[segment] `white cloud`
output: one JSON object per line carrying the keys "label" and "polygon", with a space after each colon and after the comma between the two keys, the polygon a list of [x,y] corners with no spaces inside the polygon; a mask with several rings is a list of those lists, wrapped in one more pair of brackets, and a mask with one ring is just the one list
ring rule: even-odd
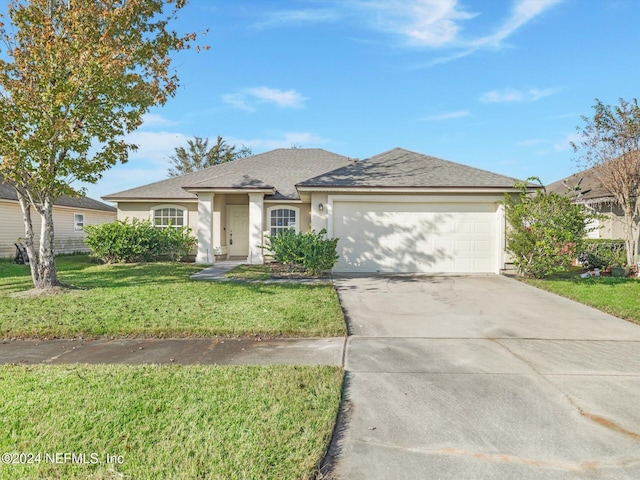
{"label": "white cloud", "polygon": [[131,164],[118,165],[103,173],[103,177],[95,184],[82,184],[87,190],[87,195],[92,198],[99,200],[103,196],[119,192],[125,190],[168,178],[167,175],[167,169],[160,169],[141,161],[137,161],[134,168]]}
{"label": "white cloud", "polygon": [[533,88],[535,89],[531,89],[527,92],[530,101],[536,101],[542,98],[544,98],[552,95],[557,93],[561,90],[556,88],[539,89]]}
{"label": "white cloud", "polygon": [[[352,2],[369,15],[374,15],[374,20],[370,22],[374,28],[395,34],[405,38],[408,44],[425,47],[454,49],[454,53],[434,59],[425,64],[416,66],[415,68],[428,67],[456,60],[472,54],[481,49],[502,47],[504,42],[521,28],[553,6],[566,0],[516,0],[506,18],[494,31],[474,38],[464,34],[463,22],[469,22],[479,15],[464,9],[458,0],[418,0],[410,2],[402,0],[385,1],[379,0]],[[494,2],[498,5],[503,5],[507,2]]]}
{"label": "white cloud", "polygon": [[140,128],[145,128],[163,126],[171,126],[177,123],[164,117],[160,115],[147,113],[148,114],[143,115],[143,123]]}
{"label": "white cloud", "polygon": [[523,101],[524,96],[522,91],[510,89],[506,89],[502,90],[495,90],[487,92],[483,94],[480,100],[485,103],[499,103],[518,102]]}
{"label": "white cloud", "polygon": [[405,0],[380,1],[380,0],[357,2],[357,6],[362,9],[372,17],[370,21],[374,28],[402,36],[411,44],[430,47],[439,47],[456,41],[461,27],[459,21],[474,18],[476,14],[462,10],[458,5],[458,0],[416,0],[409,2]]}
{"label": "white cloud", "polygon": [[257,87],[255,88],[250,88],[245,90],[246,93],[262,101],[275,104],[280,107],[287,108],[304,108],[304,103],[307,99],[299,93],[293,90],[284,91],[267,87]]}
{"label": "white cloud", "polygon": [[266,151],[278,148],[290,148],[294,146],[302,148],[317,148],[325,144],[329,143],[330,140],[308,132],[286,132],[279,138],[266,138],[250,139],[246,140],[242,139],[231,138],[227,139],[230,144],[241,145],[245,145],[251,148],[254,154],[262,151]]}
{"label": "white cloud", "polygon": [[514,33],[521,27],[554,5],[560,3],[565,0],[520,0],[514,3],[510,16],[507,19],[493,34],[477,39],[471,43],[472,46],[477,47],[491,46],[495,47],[500,46],[503,41]]}
{"label": "white cloud", "polygon": [[571,133],[566,135],[564,139],[554,144],[554,149],[556,152],[560,152],[572,150],[571,142],[578,143],[582,137],[577,133]]}
{"label": "white cloud", "polygon": [[255,103],[270,103],[282,108],[304,108],[307,98],[294,90],[288,90],[286,91],[263,86],[244,89],[240,92],[222,95],[222,101],[235,107],[248,111],[256,111]]}
{"label": "white cloud", "polygon": [[448,120],[466,117],[470,115],[470,112],[461,110],[459,111],[454,111],[438,114],[431,115],[423,118],[428,121],[437,121]]}
{"label": "white cloud", "polygon": [[138,150],[129,154],[130,161],[141,160],[150,162],[159,167],[166,168],[169,162],[168,159],[169,155],[173,154],[175,148],[186,144],[187,137],[183,133],[165,131],[153,132],[136,131],[126,137],[126,142],[138,145]]}
{"label": "white cloud", "polygon": [[503,103],[526,102],[534,102],[559,92],[559,89],[554,88],[540,89],[535,88],[526,90],[509,89],[494,90],[484,93],[479,100],[484,103]]}
{"label": "white cloud", "polygon": [[233,93],[231,94],[225,94],[221,97],[223,102],[233,106],[240,109],[250,112],[256,110],[248,104],[248,100],[245,94],[239,93]]}
{"label": "white cloud", "polygon": [[256,28],[268,28],[292,25],[297,26],[320,23],[334,22],[341,18],[341,14],[337,10],[327,9],[308,9],[306,10],[279,10],[268,13],[263,20],[253,25]]}

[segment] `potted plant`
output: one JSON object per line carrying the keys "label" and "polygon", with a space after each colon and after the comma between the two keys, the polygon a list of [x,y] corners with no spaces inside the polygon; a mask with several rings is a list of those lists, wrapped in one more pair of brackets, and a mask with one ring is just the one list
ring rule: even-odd
{"label": "potted plant", "polygon": [[626,275],[626,271],[625,267],[619,264],[615,264],[611,266],[611,276],[613,277],[624,278]]}

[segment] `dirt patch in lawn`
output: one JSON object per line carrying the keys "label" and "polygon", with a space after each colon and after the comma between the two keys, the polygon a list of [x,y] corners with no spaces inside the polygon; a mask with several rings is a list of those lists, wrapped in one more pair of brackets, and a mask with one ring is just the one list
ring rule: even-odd
{"label": "dirt patch in lawn", "polygon": [[9,298],[24,299],[47,297],[65,294],[79,291],[78,287],[62,286],[56,286],[48,288],[43,289],[39,289],[33,288],[28,290],[16,292],[9,294]]}
{"label": "dirt patch in lawn", "polygon": [[299,279],[310,278],[327,279],[331,278],[331,272],[321,272],[318,276],[309,275],[303,267],[294,265],[292,266],[275,263],[269,263],[270,273],[271,279]]}

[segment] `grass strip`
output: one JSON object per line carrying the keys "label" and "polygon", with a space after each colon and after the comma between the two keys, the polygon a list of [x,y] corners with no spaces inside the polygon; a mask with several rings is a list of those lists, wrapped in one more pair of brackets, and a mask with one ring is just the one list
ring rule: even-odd
{"label": "grass strip", "polygon": [[326,450],[337,412],[341,393],[342,371],[336,367],[244,366],[125,366],[121,365],[9,366],[0,366],[0,389],[3,399],[0,403],[0,452],[31,454],[32,464],[0,463],[0,479],[105,479],[109,478],[234,479],[308,479]]}
{"label": "grass strip", "polygon": [[597,277],[583,279],[574,274],[570,277],[564,275],[541,280],[535,279],[525,279],[526,283],[584,304],[621,318],[640,324],[640,280],[631,278]]}
{"label": "grass strip", "polygon": [[60,294],[37,297],[17,296],[31,287],[28,267],[0,261],[0,337],[32,338],[95,337],[99,336],[116,337],[265,336],[289,336],[308,337],[341,336],[346,334],[345,322],[336,292],[332,285],[266,284],[223,283],[190,280],[189,276],[202,268],[192,264],[166,263],[100,265],[89,263],[87,256],[58,257],[57,262],[61,281],[75,288]]}

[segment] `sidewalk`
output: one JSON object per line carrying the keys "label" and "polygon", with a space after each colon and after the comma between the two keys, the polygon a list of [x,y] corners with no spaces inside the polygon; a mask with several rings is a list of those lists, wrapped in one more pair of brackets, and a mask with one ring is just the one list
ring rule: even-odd
{"label": "sidewalk", "polygon": [[285,338],[270,339],[250,338],[231,339],[227,338],[165,339],[106,339],[86,340],[82,339],[32,340],[0,340],[0,364],[60,364],[77,363],[100,364],[171,364],[266,365],[273,364],[296,365],[342,365],[345,342],[343,337],[307,339]]}

